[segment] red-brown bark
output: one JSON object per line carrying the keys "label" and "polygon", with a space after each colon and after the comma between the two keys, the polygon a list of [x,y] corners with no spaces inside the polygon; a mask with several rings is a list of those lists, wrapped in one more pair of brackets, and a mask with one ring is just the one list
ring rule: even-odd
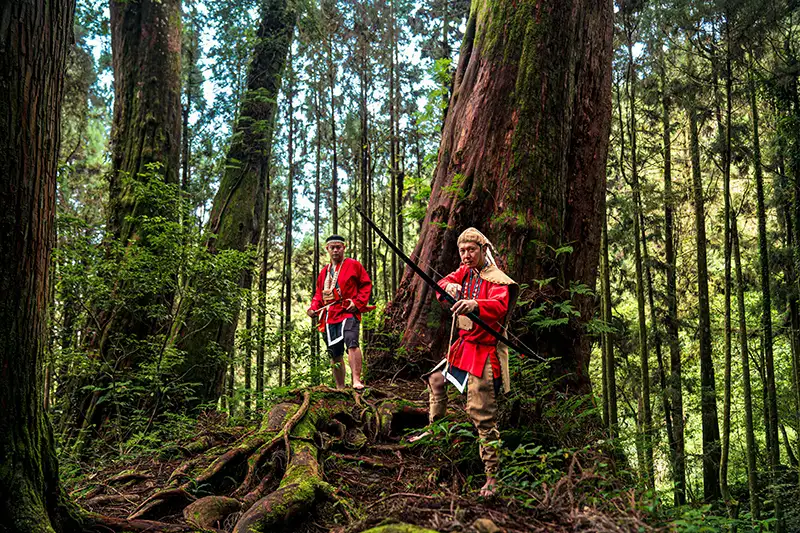
{"label": "red-brown bark", "polygon": [[2,297],[0,312],[0,528],[11,533],[64,531],[70,523],[60,488],[52,431],[43,408],[42,360],[46,346],[46,317],[49,291],[51,252],[53,244],[57,161],[60,137],[60,119],[66,57],[71,38],[75,0],[4,2],[0,5],[0,118],[0,290]]}
{"label": "red-brown bark", "polygon": [[[612,2],[579,0],[557,2],[473,0],[442,139],[428,209],[413,257],[437,277],[458,267],[456,238],[468,226],[477,226],[494,242],[511,276],[521,283],[554,277],[550,294],[532,294],[558,300],[568,298],[570,283],[583,283],[593,288],[597,273],[602,212],[605,202],[605,168],[611,112],[610,102],[612,15]],[[433,302],[432,291],[407,269],[389,312],[392,323],[402,332],[402,344],[414,354],[441,356],[447,337],[440,304]],[[593,315],[594,301],[588,297],[575,300],[582,317],[563,328],[529,333],[523,340],[545,357],[559,357],[561,370],[574,373],[571,383],[586,391],[588,387],[589,338],[584,334],[584,323]],[[572,253],[557,255],[553,250],[566,245],[572,246]]]}

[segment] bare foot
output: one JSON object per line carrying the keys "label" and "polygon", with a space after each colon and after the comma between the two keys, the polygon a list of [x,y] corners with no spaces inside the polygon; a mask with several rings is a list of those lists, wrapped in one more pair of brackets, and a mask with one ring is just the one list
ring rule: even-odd
{"label": "bare foot", "polygon": [[487,480],[483,487],[480,489],[479,496],[485,498],[489,498],[494,496],[496,492],[497,486],[497,481],[495,477],[491,476],[486,478]]}
{"label": "bare foot", "polygon": [[353,385],[353,389],[357,391],[362,391],[365,389],[365,385],[359,381],[354,381]]}

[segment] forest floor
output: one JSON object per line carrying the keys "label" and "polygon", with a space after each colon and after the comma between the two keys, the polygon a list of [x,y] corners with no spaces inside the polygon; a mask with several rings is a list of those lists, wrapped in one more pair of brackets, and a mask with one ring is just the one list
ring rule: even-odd
{"label": "forest floor", "polygon": [[501,484],[497,495],[486,500],[477,495],[483,480],[475,439],[459,396],[451,401],[449,422],[432,427],[430,435],[412,444],[407,437],[420,433],[427,423],[427,395],[420,380],[373,383],[362,393],[318,387],[294,391],[269,407],[260,424],[232,427],[219,415],[201,417],[192,437],[177,443],[165,443],[160,450],[105,467],[80,466],[84,473],[68,489],[73,499],[97,521],[92,531],[209,531],[220,532],[278,531],[355,533],[388,524],[406,524],[441,532],[482,532],[653,531],[633,492],[615,489],[613,497],[607,492],[608,482],[595,466],[604,457],[583,452],[562,460],[563,471],[554,477],[552,471],[544,473],[550,482],[520,481],[521,477],[537,475],[529,464],[519,463],[508,484]]}

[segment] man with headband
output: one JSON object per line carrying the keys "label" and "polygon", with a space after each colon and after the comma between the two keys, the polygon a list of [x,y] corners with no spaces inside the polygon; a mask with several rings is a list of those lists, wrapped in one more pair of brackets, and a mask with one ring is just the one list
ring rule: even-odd
{"label": "man with headband", "polygon": [[450,382],[462,393],[467,390],[466,410],[478,432],[480,441],[480,455],[483,462],[487,479],[479,494],[487,498],[495,493],[499,465],[498,452],[500,437],[496,422],[497,406],[496,397],[502,387],[507,393],[510,389],[507,347],[482,328],[476,325],[465,315],[470,312],[477,313],[485,323],[497,332],[504,329],[519,292],[519,286],[498,268],[491,253],[492,243],[476,228],[468,228],[459,237],[457,242],[462,264],[459,268],[439,281],[439,285],[458,301],[452,306],[453,320],[451,335],[456,327],[459,331],[457,340],[449,347],[447,356],[426,377],[430,390],[429,403],[431,423],[444,416],[447,408],[446,383]]}
{"label": "man with headband", "polygon": [[343,353],[347,350],[353,389],[363,390],[364,386],[361,379],[362,362],[363,358],[359,343],[359,329],[362,312],[371,311],[375,307],[368,305],[372,284],[371,280],[365,268],[355,259],[344,257],[346,244],[344,238],[338,235],[332,235],[326,239],[326,248],[331,262],[323,268],[317,280],[315,293],[307,313],[309,317],[318,316],[320,329],[323,333],[332,362],[333,372],[337,388],[344,388],[346,371],[343,362]]}

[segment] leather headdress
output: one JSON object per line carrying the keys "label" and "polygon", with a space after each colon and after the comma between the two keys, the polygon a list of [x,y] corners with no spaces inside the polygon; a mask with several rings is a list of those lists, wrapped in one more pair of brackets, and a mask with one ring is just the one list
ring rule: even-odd
{"label": "leather headdress", "polygon": [[[489,239],[481,232],[473,227],[469,227],[460,234],[457,243],[459,246],[468,242],[473,242],[484,248],[488,264],[481,270],[480,275],[482,279],[498,284],[505,285],[517,285],[515,281],[499,269],[492,253],[494,249],[493,245]],[[510,295],[514,304],[518,293],[518,287],[516,287],[516,294]]]}
{"label": "leather headdress", "polygon": [[[485,280],[496,284],[508,286],[509,292],[508,310],[503,325],[503,331],[507,333],[507,326],[519,295],[519,287],[517,283],[501,270],[497,265],[492,252],[494,248],[490,240],[481,232],[474,227],[470,227],[463,231],[459,237],[457,242],[459,246],[467,242],[472,242],[477,244],[485,250],[487,264],[480,272],[480,277]],[[503,384],[505,391],[510,392],[510,374],[508,362],[508,348],[501,343],[498,347],[498,356],[500,360]]]}

